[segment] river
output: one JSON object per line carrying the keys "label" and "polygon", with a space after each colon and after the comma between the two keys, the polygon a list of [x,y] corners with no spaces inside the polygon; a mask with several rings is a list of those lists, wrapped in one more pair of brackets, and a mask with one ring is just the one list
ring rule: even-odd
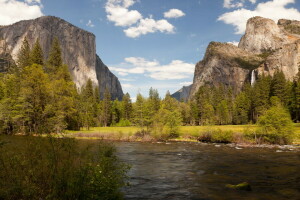
{"label": "river", "polygon": [[[125,195],[125,199],[136,199],[140,200],[145,199],[197,199],[201,200],[228,199],[232,200],[241,199],[255,199],[268,200],[291,199],[300,200],[300,152],[294,151],[281,151],[277,149],[259,148],[246,148],[242,149],[223,145],[218,145],[195,143],[132,143],[120,142],[115,144],[120,158],[131,165],[131,169],[129,173],[130,178],[129,181],[131,186],[123,189]],[[225,187],[226,184],[238,184],[242,182],[247,182],[251,185],[252,191],[243,191],[233,190]]]}

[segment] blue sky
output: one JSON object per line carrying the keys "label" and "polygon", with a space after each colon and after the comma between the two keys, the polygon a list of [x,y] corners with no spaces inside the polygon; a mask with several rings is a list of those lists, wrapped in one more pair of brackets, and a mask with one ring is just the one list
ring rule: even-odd
{"label": "blue sky", "polygon": [[[210,41],[231,42],[238,42],[244,31],[246,22],[250,17],[258,15],[276,20],[280,18],[287,18],[300,20],[300,4],[298,0],[83,0],[0,0],[0,24],[8,24],[23,19],[29,19],[44,15],[52,15],[62,18],[79,27],[89,31],[96,35],[97,52],[103,61],[119,79],[122,84],[124,92],[129,92],[133,98],[139,92],[147,96],[150,87],[158,89],[162,97],[168,89],[171,93],[192,82],[195,64],[203,58],[207,46]],[[18,9],[17,14],[12,14],[14,9]],[[20,15],[20,8],[24,8]],[[5,13],[5,9],[11,11]]]}

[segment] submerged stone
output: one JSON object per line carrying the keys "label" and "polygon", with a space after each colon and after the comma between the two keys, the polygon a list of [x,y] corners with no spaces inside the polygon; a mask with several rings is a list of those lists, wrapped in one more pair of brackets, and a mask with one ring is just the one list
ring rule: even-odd
{"label": "submerged stone", "polygon": [[227,183],[226,187],[232,189],[239,190],[252,191],[250,184],[246,182],[241,183],[236,185],[228,184]]}

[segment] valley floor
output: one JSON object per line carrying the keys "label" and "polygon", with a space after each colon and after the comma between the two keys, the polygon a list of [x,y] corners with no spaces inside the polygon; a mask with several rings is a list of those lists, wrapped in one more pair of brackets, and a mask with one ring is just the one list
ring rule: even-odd
{"label": "valley floor", "polygon": [[[136,133],[142,130],[140,127],[93,127],[89,130],[85,129],[78,131],[66,131],[66,135],[70,137],[74,137],[78,139],[100,139],[122,141],[142,141],[146,142],[156,140],[150,136],[137,137]],[[255,125],[215,125],[211,126],[183,126],[179,127],[179,136],[170,140],[175,141],[197,141],[197,138],[203,134],[204,132],[217,130],[218,131],[227,132],[225,131],[231,132],[235,134],[239,134],[244,135],[248,131],[253,131],[258,127]],[[293,144],[298,145],[300,144],[300,124],[294,124],[295,138],[294,136]]]}

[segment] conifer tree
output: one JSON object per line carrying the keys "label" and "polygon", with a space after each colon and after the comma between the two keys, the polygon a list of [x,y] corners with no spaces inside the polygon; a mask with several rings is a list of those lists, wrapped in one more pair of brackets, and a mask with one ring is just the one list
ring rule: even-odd
{"label": "conifer tree", "polygon": [[57,37],[56,36],[53,40],[51,48],[49,55],[47,66],[46,68],[46,72],[50,73],[54,73],[55,74],[57,72],[59,67],[62,66],[63,63],[62,58],[61,49],[59,41]]}
{"label": "conifer tree", "polygon": [[287,81],[286,81],[284,73],[281,71],[276,71],[272,79],[271,88],[271,96],[277,96],[281,101],[284,105],[287,105],[287,86]]}
{"label": "conifer tree", "polygon": [[104,95],[104,97],[102,103],[102,114],[103,126],[106,127],[111,123],[112,111],[111,96],[109,90],[106,88]]}
{"label": "conifer tree", "polygon": [[123,96],[122,103],[122,118],[126,120],[130,120],[131,119],[132,111],[132,104],[131,99],[129,93],[127,93]]}
{"label": "conifer tree", "polygon": [[24,67],[32,65],[31,64],[31,59],[30,52],[31,52],[29,43],[26,37],[25,38],[23,41],[20,51],[18,52],[17,59],[17,65],[20,70],[22,70]]}
{"label": "conifer tree", "polygon": [[32,50],[30,55],[31,61],[31,63],[41,65],[45,64],[44,63],[44,57],[42,49],[40,44],[39,39],[37,39]]}

